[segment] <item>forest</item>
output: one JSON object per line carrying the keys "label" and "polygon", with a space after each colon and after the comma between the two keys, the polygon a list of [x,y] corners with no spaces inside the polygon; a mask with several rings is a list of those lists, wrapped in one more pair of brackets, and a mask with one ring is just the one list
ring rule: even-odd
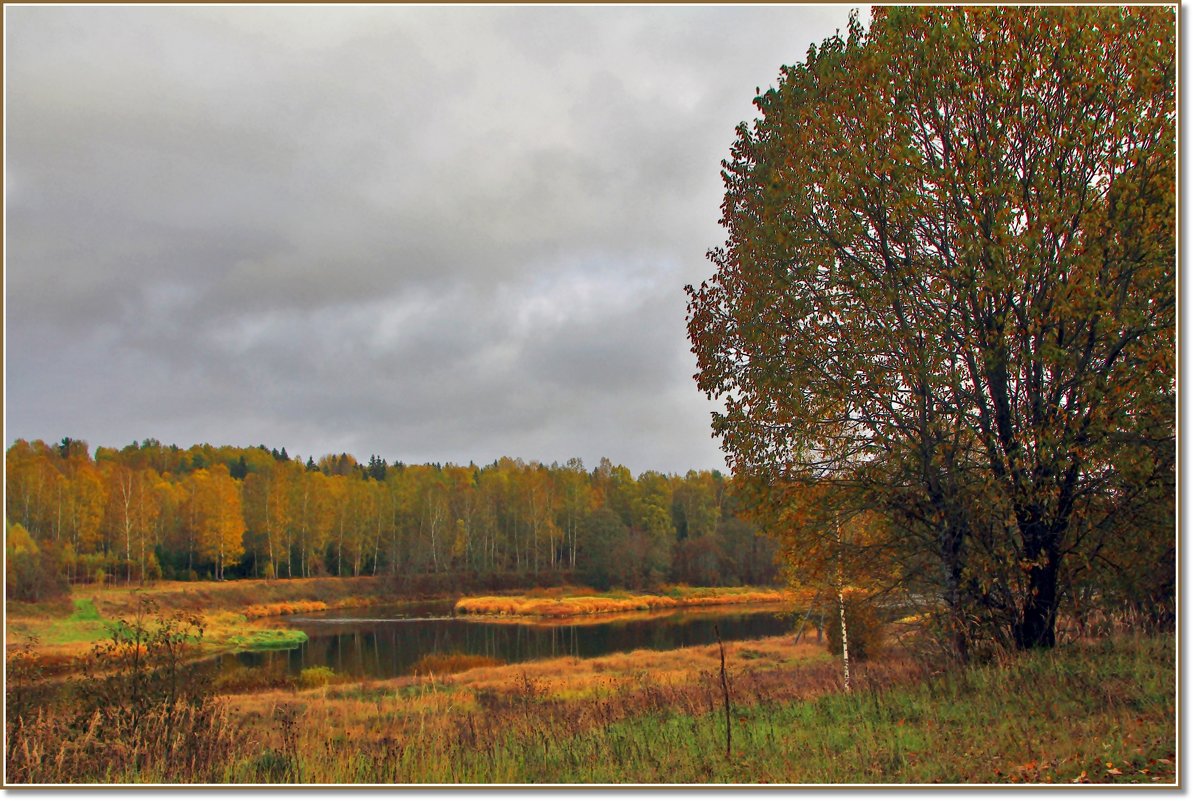
{"label": "forest", "polygon": [[140,583],[157,579],[208,579],[431,574],[570,578],[598,587],[643,588],[667,581],[705,585],[767,584],[776,581],[773,542],[740,515],[730,481],[717,471],[689,471],[684,477],[647,471],[634,478],[629,469],[605,459],[590,472],[578,458],[550,466],[505,457],[487,466],[391,464],[375,454],[366,464],[345,453],[303,460],[273,448],[197,445],[184,449],[150,439],[116,450],[65,437],[56,445],[18,440],[6,452],[10,597],[29,600],[63,591],[68,583]]}

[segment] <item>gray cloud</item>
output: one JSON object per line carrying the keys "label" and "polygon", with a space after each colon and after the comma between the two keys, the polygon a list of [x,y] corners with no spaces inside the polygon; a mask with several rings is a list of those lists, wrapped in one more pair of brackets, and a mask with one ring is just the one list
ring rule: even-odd
{"label": "gray cloud", "polygon": [[694,387],[681,288],[711,272],[703,253],[719,241],[720,167],[739,121],[753,117],[752,93],[847,19],[846,7],[51,7],[19,6],[6,9],[7,439],[73,436],[112,446],[151,436],[167,441],[282,445],[303,455],[340,451],[412,461],[488,461],[503,454],[547,461],[608,456],[637,470],[723,466],[707,427],[710,406]]}

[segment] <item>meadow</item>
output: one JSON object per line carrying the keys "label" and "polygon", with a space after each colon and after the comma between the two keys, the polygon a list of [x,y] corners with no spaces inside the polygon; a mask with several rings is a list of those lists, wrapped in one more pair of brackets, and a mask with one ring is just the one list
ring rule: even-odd
{"label": "meadow", "polygon": [[[60,707],[44,706],[21,695],[21,684],[9,685],[8,783],[250,783],[358,784],[885,783],[1175,783],[1175,648],[1171,635],[1113,634],[1068,642],[1054,650],[1000,654],[972,666],[941,665],[917,650],[914,624],[904,624],[872,659],[854,665],[851,692],[842,687],[840,662],[813,638],[776,637],[724,644],[724,685],[718,644],[664,651],[641,650],[589,659],[570,657],[506,665],[481,657],[446,654],[427,659],[413,675],[388,680],[355,680],[318,667],[295,677],[259,675],[246,668],[156,696],[134,688],[158,686],[147,672],[138,682],[121,662],[110,677]],[[38,665],[10,652],[10,678]],[[73,626],[95,624],[85,604]],[[261,603],[284,603],[283,599],[256,596]]]}

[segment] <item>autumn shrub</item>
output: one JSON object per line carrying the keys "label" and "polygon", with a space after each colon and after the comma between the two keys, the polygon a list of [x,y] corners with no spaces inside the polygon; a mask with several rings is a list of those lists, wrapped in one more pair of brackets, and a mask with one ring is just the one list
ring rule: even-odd
{"label": "autumn shrub", "polygon": [[126,718],[134,725],[153,710],[172,707],[179,703],[202,706],[210,696],[210,686],[200,674],[184,671],[185,661],[196,651],[204,633],[202,620],[198,616],[181,613],[165,616],[158,614],[156,605],[150,599],[141,599],[136,614],[128,618],[122,618],[109,625],[109,638],[94,645],[90,655],[83,665],[83,679],[78,689],[79,713],[85,716],[99,714],[104,721]]}
{"label": "autumn shrub", "polygon": [[[851,660],[863,661],[878,654],[882,648],[884,629],[873,601],[860,591],[846,591],[844,595],[844,604],[849,656]],[[827,647],[830,653],[839,656],[843,653],[839,608],[834,605],[826,620]]]}
{"label": "autumn shrub", "polygon": [[155,582],[163,578],[163,571],[156,553],[150,553],[147,559],[143,579],[148,582]]}
{"label": "autumn shrub", "polygon": [[[186,669],[186,662],[203,636],[202,624],[196,616],[159,616],[153,603],[143,599],[135,616],[112,623],[108,640],[96,644],[83,666],[83,678],[69,689],[64,703],[45,701],[34,708],[20,701],[7,717],[7,780],[11,783],[71,783],[108,781],[115,775],[143,781],[217,782],[238,741],[237,727],[228,719],[226,708],[213,696],[210,683],[201,672]],[[10,697],[19,698],[19,689],[10,686]]]}
{"label": "autumn shrub", "polygon": [[327,666],[315,666],[313,667],[305,668],[300,672],[297,684],[304,689],[309,689],[326,686],[336,680],[337,676],[334,670]]}
{"label": "autumn shrub", "polygon": [[36,545],[30,537],[25,540],[24,547],[13,547],[13,529],[20,529],[19,525],[10,529],[6,550],[6,595],[9,599],[34,603],[63,598],[69,596],[69,586],[58,556],[52,548]]}

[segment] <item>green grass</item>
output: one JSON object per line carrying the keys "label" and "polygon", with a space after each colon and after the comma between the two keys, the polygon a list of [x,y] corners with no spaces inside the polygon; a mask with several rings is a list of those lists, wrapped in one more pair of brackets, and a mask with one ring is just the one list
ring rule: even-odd
{"label": "green grass", "polygon": [[580,783],[787,783],[809,784],[892,783],[1173,783],[1175,779],[1174,649],[1172,640],[1142,638],[1019,656],[1002,664],[959,670],[883,691],[860,690],[823,696],[814,700],[733,709],[732,754],[726,758],[724,714],[685,715],[657,709],[564,738],[532,722],[516,721],[495,742],[478,747],[449,739],[408,743],[398,752],[383,758],[375,745],[348,747],[338,755],[302,756],[302,775],[312,781]]}
{"label": "green grass", "polygon": [[518,764],[516,780],[594,783],[633,782],[869,783],[1134,782],[1173,781],[1175,756],[1174,661],[1172,641],[1138,640],[1124,647],[1107,644],[1025,656],[1002,666],[981,667],[939,676],[918,685],[877,692],[828,695],[814,701],[733,710],[733,756],[725,758],[724,715],[683,716],[644,715],[552,745],[509,741],[502,750]]}
{"label": "green grass", "polygon": [[263,650],[286,649],[294,648],[308,641],[308,636],[304,631],[287,629],[264,629],[249,632],[243,635],[235,635],[227,639],[227,644],[235,648],[243,650]]}
{"label": "green grass", "polygon": [[94,642],[109,636],[111,629],[111,623],[103,618],[91,599],[78,598],[74,600],[74,610],[68,617],[48,620],[33,632],[44,644],[57,645]]}
{"label": "green grass", "polygon": [[[221,746],[169,780],[196,781],[342,783],[735,783],[848,784],[1129,782],[1171,785],[1175,783],[1175,641],[1169,636],[1122,638],[1009,657],[1000,663],[911,677],[896,670],[881,690],[867,684],[862,670],[852,693],[832,692],[807,700],[777,701],[732,707],[732,752],[726,756],[725,721],[716,696],[692,706],[638,691],[566,702],[531,687],[477,699],[450,683],[368,687],[363,681],[323,692],[280,696],[268,717],[222,718]],[[177,760],[128,775],[126,767],[99,774],[105,782],[151,781]],[[54,759],[29,758],[30,776],[57,776]],[[331,671],[316,669],[306,674],[309,684],[333,683]],[[74,772],[63,780],[84,782],[90,774]],[[882,676],[880,664],[869,675]]]}
{"label": "green grass", "polygon": [[96,607],[93,600],[89,599],[75,599],[74,604],[75,610],[70,617],[71,620],[80,621],[102,621],[103,619]]}

